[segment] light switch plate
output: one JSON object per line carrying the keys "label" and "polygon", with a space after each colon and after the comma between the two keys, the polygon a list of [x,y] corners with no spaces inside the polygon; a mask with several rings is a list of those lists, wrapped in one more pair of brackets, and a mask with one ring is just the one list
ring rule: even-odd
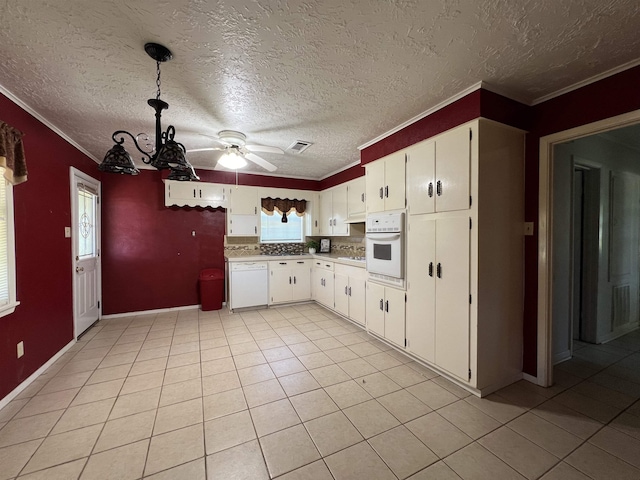
{"label": "light switch plate", "polygon": [[71,236],[71,227],[65,227],[65,238],[70,238]]}
{"label": "light switch plate", "polygon": [[533,236],[534,234],[534,222],[525,222],[524,227],[525,225],[524,232],[525,236]]}
{"label": "light switch plate", "polygon": [[24,354],[24,343],[25,342],[21,341],[17,344],[17,358],[21,358]]}

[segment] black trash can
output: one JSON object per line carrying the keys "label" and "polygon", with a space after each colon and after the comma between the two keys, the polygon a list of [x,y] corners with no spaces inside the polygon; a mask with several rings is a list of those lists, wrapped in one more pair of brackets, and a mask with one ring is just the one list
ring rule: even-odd
{"label": "black trash can", "polygon": [[199,283],[201,307],[202,311],[221,310],[224,296],[224,271],[220,269],[205,269],[200,272],[199,279]]}

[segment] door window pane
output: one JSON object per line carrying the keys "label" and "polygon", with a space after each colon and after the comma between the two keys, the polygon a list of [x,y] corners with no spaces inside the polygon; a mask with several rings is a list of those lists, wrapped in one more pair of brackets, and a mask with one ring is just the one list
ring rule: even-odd
{"label": "door window pane", "polygon": [[95,233],[96,215],[96,195],[87,191],[78,189],[78,194],[78,231],[78,254],[80,258],[85,258],[91,256],[96,256],[96,237]]}

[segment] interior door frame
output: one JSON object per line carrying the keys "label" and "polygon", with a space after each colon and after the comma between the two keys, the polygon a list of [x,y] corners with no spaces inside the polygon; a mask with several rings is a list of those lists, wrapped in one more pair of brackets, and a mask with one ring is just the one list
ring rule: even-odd
{"label": "interior door frame", "polygon": [[552,235],[553,209],[553,194],[552,190],[553,180],[553,149],[556,144],[569,141],[615,129],[640,123],[640,109],[627,113],[552,134],[540,138],[539,170],[538,247],[538,290],[537,313],[537,384],[544,387],[553,385],[552,318],[552,285],[553,271],[552,267],[553,249]]}
{"label": "interior door frame", "polygon": [[[71,262],[72,284],[72,294],[74,338],[78,339],[77,324],[76,299],[77,279],[75,272],[75,258],[77,254],[76,248],[77,242],[76,243],[77,230],[73,224],[74,217],[77,215],[78,203],[74,186],[76,181],[80,180],[97,186],[98,198],[99,199],[101,195],[101,182],[74,167],[70,167],[70,186],[71,210],[70,221],[71,225],[70,229],[71,233]],[[101,202],[98,199],[96,213],[97,222],[96,235],[96,246],[98,254],[96,267],[97,271],[97,298],[99,299],[98,312],[98,321],[102,316],[102,286],[101,263]]]}

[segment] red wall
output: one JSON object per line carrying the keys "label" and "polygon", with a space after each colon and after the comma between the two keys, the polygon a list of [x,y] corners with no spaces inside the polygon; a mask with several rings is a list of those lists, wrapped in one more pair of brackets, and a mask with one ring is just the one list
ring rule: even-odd
{"label": "red wall", "polygon": [[[71,225],[70,214],[70,192],[69,167],[73,166],[99,179],[99,172],[95,163],[51,130],[0,93],[0,118],[25,134],[24,143],[28,172],[28,181],[14,188],[16,254],[17,298],[20,303],[13,314],[0,318],[0,400],[73,339],[71,240],[64,237],[64,228]],[[25,354],[21,359],[16,359],[16,343],[24,340]]]}
{"label": "red wall", "polygon": [[319,182],[320,190],[324,190],[360,177],[365,175],[365,170],[363,164],[358,164],[329,177],[324,179]]}

